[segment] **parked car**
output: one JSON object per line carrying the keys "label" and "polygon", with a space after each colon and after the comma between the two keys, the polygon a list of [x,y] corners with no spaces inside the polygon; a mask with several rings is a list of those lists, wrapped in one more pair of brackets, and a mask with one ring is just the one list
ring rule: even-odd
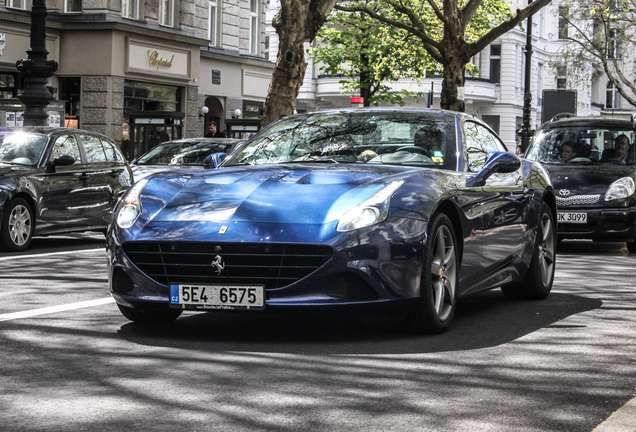
{"label": "parked car", "polygon": [[136,181],[156,172],[178,169],[202,169],[207,156],[216,153],[223,153],[230,154],[244,140],[228,138],[189,138],[165,142],[154,147],[131,163],[131,167]]}
{"label": "parked car", "polygon": [[547,170],[557,194],[558,218],[558,239],[587,239],[626,242],[630,252],[636,252],[636,198],[634,154],[634,141],[636,137],[635,123],[631,120],[600,116],[590,117],[569,116],[546,123],[537,132],[526,154],[528,159],[542,163]]}
{"label": "parked car", "polygon": [[110,289],[123,315],[132,321],[146,323],[169,322],[186,310],[204,311],[215,310],[258,311],[278,308],[335,307],[390,308],[405,315],[407,324],[417,331],[437,333],[446,330],[454,317],[457,298],[501,286],[505,296],[539,299],[550,294],[555,266],[556,228],[556,203],[552,186],[543,167],[506,151],[502,142],[484,122],[465,114],[446,111],[384,108],[328,111],[290,116],[274,122],[226,158],[219,169],[191,173],[160,173],[135,183],[118,206],[107,240]]}
{"label": "parked car", "polygon": [[34,236],[86,231],[106,231],[116,202],[133,181],[132,173],[115,143],[107,137],[97,133],[74,129],[43,127],[27,127],[0,131],[0,245],[7,251],[20,251],[26,249]]}

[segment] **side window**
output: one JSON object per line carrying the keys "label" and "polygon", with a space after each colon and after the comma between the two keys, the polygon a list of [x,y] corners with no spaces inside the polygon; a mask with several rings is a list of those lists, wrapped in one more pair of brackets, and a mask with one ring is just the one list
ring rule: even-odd
{"label": "side window", "polygon": [[87,157],[87,162],[91,163],[106,162],[107,160],[102,144],[100,139],[96,137],[88,135],[79,135]]}
{"label": "side window", "polygon": [[74,135],[62,135],[56,139],[51,156],[50,161],[55,160],[54,159],[63,155],[69,155],[75,158],[76,162],[81,163],[81,156],[78,143]]}
{"label": "side window", "polygon": [[498,151],[505,151],[503,147],[492,133],[486,128],[479,124],[471,122],[466,122],[464,128],[468,158],[468,164],[470,172],[478,172],[484,164],[489,154]]}
{"label": "side window", "polygon": [[105,152],[107,160],[111,162],[121,162],[124,160],[123,157],[115,145],[107,141],[102,140],[102,144]]}

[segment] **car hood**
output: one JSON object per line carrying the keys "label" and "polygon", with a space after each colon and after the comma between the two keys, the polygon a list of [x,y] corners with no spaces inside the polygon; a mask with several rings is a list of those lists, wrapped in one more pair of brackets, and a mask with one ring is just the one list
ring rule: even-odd
{"label": "car hood", "polygon": [[349,209],[365,200],[384,187],[392,180],[400,178],[409,170],[401,167],[377,167],[361,169],[346,167],[317,167],[281,165],[273,167],[227,168],[202,173],[179,176],[175,173],[158,174],[148,182],[141,196],[143,206],[142,217],[148,221],[159,222],[173,221],[260,222],[307,224],[323,224],[337,220]]}
{"label": "car hood", "polygon": [[571,193],[568,195],[579,195],[604,194],[609,186],[615,181],[624,177],[633,177],[634,173],[634,166],[628,165],[596,164],[597,165],[561,164],[543,164],[549,174],[555,190],[559,193],[560,189],[567,189]]}

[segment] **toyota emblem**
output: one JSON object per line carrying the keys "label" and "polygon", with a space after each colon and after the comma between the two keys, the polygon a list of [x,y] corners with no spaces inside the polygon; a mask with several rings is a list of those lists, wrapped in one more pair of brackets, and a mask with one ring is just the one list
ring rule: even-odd
{"label": "toyota emblem", "polygon": [[567,189],[562,189],[558,191],[561,196],[569,196],[571,193],[571,191]]}

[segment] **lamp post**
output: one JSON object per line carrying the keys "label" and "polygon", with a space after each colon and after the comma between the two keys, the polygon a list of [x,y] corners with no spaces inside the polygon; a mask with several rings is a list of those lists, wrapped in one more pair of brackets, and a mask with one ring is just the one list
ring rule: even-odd
{"label": "lamp post", "polygon": [[[532,52],[532,14],[527,19],[527,33],[525,54],[526,58],[525,71],[524,94],[523,123],[521,130],[521,152],[524,154],[528,147],[530,138],[533,134],[530,123],[531,123],[531,104],[532,100],[531,87],[531,80],[532,66],[531,62]],[[533,0],[528,0],[529,5]]]}
{"label": "lamp post", "polygon": [[47,60],[48,51],[46,49],[46,19],[47,15],[46,0],[33,0],[33,5],[30,13],[31,21],[30,48],[26,51],[29,58],[16,61],[16,67],[25,79],[25,87],[22,93],[17,96],[25,106],[24,121],[24,126],[42,126],[47,125],[48,116],[46,108],[54,98],[47,86],[48,80],[58,68],[58,63],[54,60]]}

